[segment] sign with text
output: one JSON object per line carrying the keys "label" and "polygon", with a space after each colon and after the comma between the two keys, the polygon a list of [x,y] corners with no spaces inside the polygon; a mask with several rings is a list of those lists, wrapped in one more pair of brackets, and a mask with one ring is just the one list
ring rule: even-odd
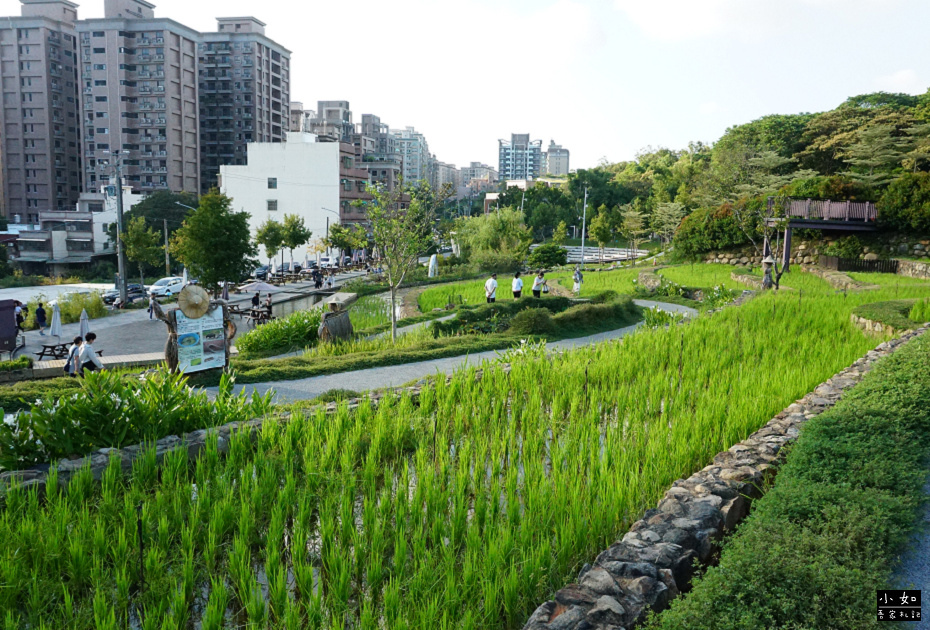
{"label": "sign with text", "polygon": [[893,621],[921,621],[921,590],[877,590],[877,618],[880,622],[884,620]]}
{"label": "sign with text", "polygon": [[223,368],[225,364],[226,343],[223,320],[223,308],[216,308],[199,318],[193,320],[184,315],[179,309],[176,314],[178,353],[178,369],[183,373],[190,373],[210,369]]}

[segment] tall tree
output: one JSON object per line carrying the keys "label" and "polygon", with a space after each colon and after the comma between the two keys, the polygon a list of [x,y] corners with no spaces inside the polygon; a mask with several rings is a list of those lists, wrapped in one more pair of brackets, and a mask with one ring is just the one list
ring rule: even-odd
{"label": "tall tree", "polygon": [[171,251],[207,288],[215,290],[221,281],[237,280],[249,274],[255,266],[256,247],[251,243],[247,212],[235,212],[231,210],[231,199],[214,189],[200,199],[199,207],[185,220],[182,226],[175,234],[171,243]]}
{"label": "tall tree", "polygon": [[894,135],[895,126],[882,124],[866,127],[858,132],[858,141],[847,149],[845,153],[845,160],[853,169],[842,173],[855,180],[862,182],[870,186],[875,187],[888,183],[893,177],[891,170],[901,163],[904,157],[906,141]]}
{"label": "tall tree", "polygon": [[604,249],[608,243],[613,239],[613,231],[611,221],[606,212],[599,212],[595,218],[590,223],[587,230],[598,244],[599,248],[599,260],[603,263],[603,257]]}
{"label": "tall tree", "polygon": [[391,192],[380,187],[368,186],[368,192],[374,199],[366,206],[375,244],[381,259],[381,265],[389,285],[391,304],[391,328],[392,340],[396,341],[396,294],[407,275],[416,265],[421,254],[426,251],[433,241],[432,227],[437,208],[446,200],[442,197],[447,191],[424,198],[413,195],[407,208],[402,208],[406,193],[398,187]]}
{"label": "tall tree", "polygon": [[158,232],[146,227],[146,220],[141,216],[137,216],[129,220],[126,231],[122,236],[122,241],[127,259],[138,264],[140,276],[140,284],[144,285],[144,266],[148,265],[153,266],[158,265],[164,255],[164,248],[161,242],[161,237]]}
{"label": "tall tree", "polygon": [[551,239],[552,243],[560,246],[564,244],[564,243],[567,238],[567,234],[568,226],[564,220],[559,222],[554,231]]}
{"label": "tall tree", "polygon": [[255,244],[263,247],[268,258],[270,266],[274,257],[284,245],[285,241],[285,233],[282,224],[273,219],[268,219],[259,226],[256,232],[254,239]]}
{"label": "tall tree", "polygon": [[681,223],[687,212],[683,204],[677,202],[659,203],[655,209],[652,216],[651,225],[652,229],[658,234],[662,240],[666,251],[670,244],[675,233]]}
{"label": "tall tree", "polygon": [[910,167],[913,173],[918,172],[919,164],[926,164],[930,159],[930,123],[921,123],[905,130],[910,139],[907,145],[907,151],[904,162],[905,167]]}
{"label": "tall tree", "polygon": [[363,248],[367,245],[368,239],[366,231],[360,226],[356,225],[343,225],[337,224],[330,226],[329,237],[325,241],[329,247],[333,248],[340,252],[344,255],[348,252]]}
{"label": "tall tree", "polygon": [[292,271],[294,266],[293,255],[293,250],[304,245],[309,242],[312,236],[312,231],[306,227],[304,219],[298,215],[290,214],[286,214],[282,225],[283,237],[283,246],[290,250],[291,266]]}
{"label": "tall tree", "polygon": [[[631,249],[637,250],[639,245],[646,239],[648,232],[644,214],[630,205],[627,205],[621,212],[622,220],[619,231],[624,238],[626,238]],[[635,250],[632,260],[634,267],[636,262]]]}

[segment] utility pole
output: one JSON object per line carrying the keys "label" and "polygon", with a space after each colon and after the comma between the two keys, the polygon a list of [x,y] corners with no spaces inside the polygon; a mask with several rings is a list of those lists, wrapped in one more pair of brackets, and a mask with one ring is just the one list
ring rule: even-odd
{"label": "utility pole", "polygon": [[170,268],[169,245],[168,232],[167,219],[163,219],[164,237],[165,258],[165,262],[166,276],[170,276]]}
{"label": "utility pole", "polygon": [[125,271],[125,265],[122,242],[123,222],[123,198],[121,169],[122,165],[122,151],[115,151],[110,153],[115,161],[116,175],[117,226],[117,246],[118,268],[119,281],[118,286],[120,301],[125,304],[127,300],[127,289]]}
{"label": "utility pole", "polygon": [[586,186],[585,191],[583,210],[583,219],[581,237],[581,267],[584,268],[585,256],[584,257],[585,249],[585,234],[586,216],[586,212],[588,192],[588,188]]}

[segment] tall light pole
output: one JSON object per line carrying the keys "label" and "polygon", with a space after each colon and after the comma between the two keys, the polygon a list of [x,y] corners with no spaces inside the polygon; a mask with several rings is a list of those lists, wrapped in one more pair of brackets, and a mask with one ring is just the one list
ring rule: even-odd
{"label": "tall light pole", "polygon": [[[171,275],[170,271],[170,267],[168,235],[167,219],[164,219],[165,262],[166,266],[166,275],[169,276]],[[177,201],[176,200],[175,204],[183,207],[192,211],[196,211],[197,209]]]}
{"label": "tall light pole", "polygon": [[116,170],[116,190],[117,212],[117,246],[118,268],[119,281],[118,286],[120,301],[125,304],[127,300],[127,287],[125,273],[125,265],[122,242],[123,222],[123,203],[122,176],[121,172],[123,155],[130,154],[127,150],[113,151],[104,150],[103,153],[113,156]]}
{"label": "tall light pole", "polygon": [[583,219],[581,235],[581,267],[584,268],[585,258],[584,254],[585,252],[585,234],[586,216],[586,212],[588,192],[588,188],[586,186],[585,191],[583,210]]}
{"label": "tall light pole", "polygon": [[[327,255],[330,256],[330,248],[328,243],[329,229],[329,218],[327,215],[326,220],[326,233],[327,251]],[[321,209],[336,215],[338,218],[339,213],[335,211],[321,206]]]}

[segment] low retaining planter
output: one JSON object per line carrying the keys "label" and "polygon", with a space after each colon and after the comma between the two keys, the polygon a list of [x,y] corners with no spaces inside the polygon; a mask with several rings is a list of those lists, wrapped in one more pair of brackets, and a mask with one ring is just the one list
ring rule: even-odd
{"label": "low retaining planter", "polygon": [[877,288],[876,285],[870,285],[856,281],[844,273],[815,266],[803,265],[802,271],[810,273],[823,279],[834,288],[852,290]]}
{"label": "low retaining planter", "polygon": [[762,485],[774,475],[782,447],[796,439],[804,422],[831,407],[843,396],[843,392],[858,383],[876,361],[894,352],[900,345],[925,332],[925,327],[881,344],[778,414],[761,429],[726,451],[717,454],[711,464],[686,479],[677,480],[654,509],[648,510],[623,537],[598,556],[593,565],[583,566],[576,582],[558,591],[553,599],[539,606],[524,626],[524,630],[620,630],[631,627],[642,621],[649,610],[662,611],[673,598],[689,588],[696,562],[706,564],[711,560],[721,536],[735,527],[748,513],[751,500],[759,496]]}
{"label": "low retaining planter", "polygon": [[867,333],[878,336],[898,334],[901,330],[890,325],[877,321],[870,320],[852,313],[850,316],[852,323]]}

